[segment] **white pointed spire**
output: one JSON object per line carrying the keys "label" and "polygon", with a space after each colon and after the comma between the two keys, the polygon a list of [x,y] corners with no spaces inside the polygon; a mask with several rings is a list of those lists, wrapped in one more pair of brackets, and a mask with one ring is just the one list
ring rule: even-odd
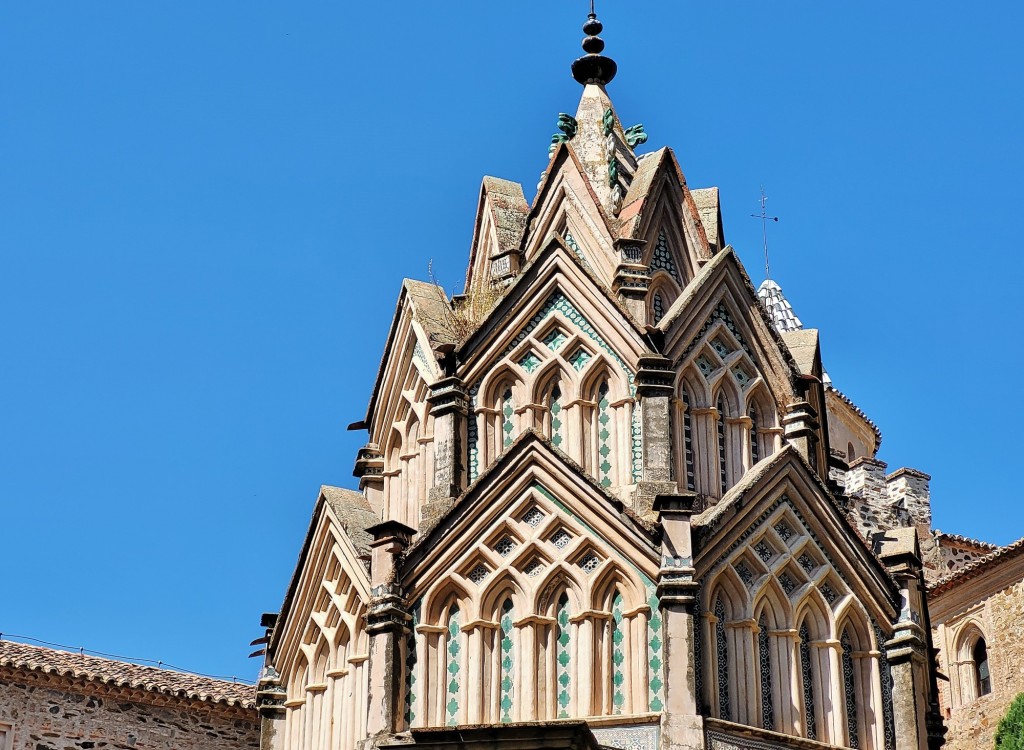
{"label": "white pointed spire", "polygon": [[774,325],[780,333],[790,331],[803,329],[803,324],[795,314],[790,303],[783,293],[781,287],[771,279],[767,279],[758,287],[757,295],[759,300],[768,313]]}

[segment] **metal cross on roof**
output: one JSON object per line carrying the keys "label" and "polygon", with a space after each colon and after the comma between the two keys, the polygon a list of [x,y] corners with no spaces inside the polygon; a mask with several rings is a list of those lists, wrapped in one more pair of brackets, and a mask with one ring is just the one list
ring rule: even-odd
{"label": "metal cross on roof", "polygon": [[766,212],[766,205],[767,197],[764,190],[763,184],[761,190],[760,204],[761,210],[759,214],[750,214],[754,218],[760,218],[762,221],[763,239],[765,263],[765,269],[766,279],[770,278],[769,258],[767,238],[767,221],[779,222],[779,217],[775,216],[768,216]]}

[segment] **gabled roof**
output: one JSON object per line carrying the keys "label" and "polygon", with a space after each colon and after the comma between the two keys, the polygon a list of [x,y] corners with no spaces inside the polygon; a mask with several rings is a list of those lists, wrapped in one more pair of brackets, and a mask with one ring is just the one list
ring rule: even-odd
{"label": "gabled roof", "polygon": [[458,354],[461,362],[466,362],[471,355],[489,339],[506,331],[500,322],[509,318],[521,308],[543,303],[545,299],[535,293],[558,272],[557,261],[561,260],[577,268],[590,283],[595,296],[606,300],[620,315],[623,323],[640,338],[646,337],[646,333],[633,318],[618,297],[596,277],[594,273],[583,261],[567,248],[562,238],[552,235],[544,249],[531,260],[504,293],[501,299],[468,337],[459,345]]}
{"label": "gabled roof", "polygon": [[512,253],[519,250],[526,230],[529,207],[526,201],[522,186],[518,183],[494,177],[485,176],[482,182],[472,245],[466,277],[466,291],[470,289],[473,282],[473,275],[477,262],[477,255],[484,242],[481,232],[486,212],[494,231],[496,245],[491,255]]}
{"label": "gabled roof", "polygon": [[800,479],[812,488],[815,496],[820,502],[814,515],[816,519],[832,528],[831,538],[840,544],[849,544],[848,549],[872,575],[873,580],[885,593],[890,603],[894,603],[898,595],[898,588],[874,550],[857,529],[845,510],[822,480],[793,445],[787,444],[782,450],[764,459],[749,469],[739,482],[730,489],[717,504],[693,517],[692,525],[701,549],[706,548],[727,524],[744,516],[749,505],[748,500],[770,485],[787,467],[791,467]]}
{"label": "gabled roof", "polygon": [[[303,543],[280,610],[280,617],[268,648],[268,655],[276,648],[284,631],[283,625],[291,609],[308,559],[311,553],[316,530],[323,514],[328,513],[338,529],[351,543],[357,557],[369,555],[372,537],[366,530],[379,523],[381,519],[361,492],[327,485],[323,485],[320,490]],[[361,562],[356,567],[356,575],[360,572],[368,588],[369,581],[366,565]]]}
{"label": "gabled roof", "polygon": [[435,284],[409,279],[403,279],[402,287],[382,354],[364,421],[360,426],[364,428],[372,424],[372,419],[386,371],[401,324],[406,302],[408,302],[413,320],[421,326],[428,339],[431,350],[435,345],[454,344],[457,338],[451,324],[454,315],[449,302],[442,289]]}
{"label": "gabled roof", "polygon": [[255,708],[255,686],[149,666],[3,640],[0,644],[0,667],[17,670],[58,676],[121,688],[133,689],[194,702],[209,703],[251,709]]}
{"label": "gabled roof", "polygon": [[696,249],[699,259],[711,258],[708,236],[698,208],[688,187],[684,175],[672,149],[666,147],[645,156],[640,162],[634,179],[627,192],[619,216],[619,237],[636,238],[641,230],[650,199],[655,197],[659,182],[659,176],[666,175],[676,183],[682,192],[684,204],[684,212],[690,215],[681,217],[685,223],[689,218],[691,230],[698,245]]}
{"label": "gabled roof", "polygon": [[533,429],[527,429],[514,440],[455,501],[448,511],[428,526],[422,527],[414,542],[406,551],[404,566],[407,571],[418,568],[423,557],[435,550],[444,548],[446,539],[454,530],[475,518],[481,502],[486,500],[488,491],[494,484],[520,480],[526,467],[540,459],[560,468],[580,481],[590,495],[601,500],[609,515],[618,516],[624,527],[654,550],[659,540],[657,528],[641,518],[620,500],[598,484],[581,466],[552,444],[544,435]]}
{"label": "gabled roof", "polygon": [[875,445],[874,450],[876,454],[882,441],[882,434],[879,427],[846,395],[829,382],[825,386],[826,397],[831,393],[835,398],[846,406],[867,425],[871,429],[875,436]]}
{"label": "gabled roof", "polygon": [[774,345],[774,349],[784,368],[790,388],[800,372],[791,352],[768,317],[767,313],[756,301],[756,294],[750,279],[731,246],[727,246],[704,265],[673,303],[657,326],[669,338],[677,325],[684,326],[694,321],[683,319],[683,314],[694,306],[699,298],[711,298],[721,287],[720,280],[732,269],[738,277],[740,293],[747,298],[746,309],[763,323],[763,334],[769,338]]}

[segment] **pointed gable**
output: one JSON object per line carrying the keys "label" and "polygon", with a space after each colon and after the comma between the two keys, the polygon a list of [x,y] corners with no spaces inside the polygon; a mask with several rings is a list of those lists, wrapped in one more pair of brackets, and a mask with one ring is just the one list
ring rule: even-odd
{"label": "pointed gable", "polygon": [[564,144],[557,148],[543,177],[529,217],[529,229],[523,243],[525,261],[530,262],[547,244],[552,235],[561,237],[580,261],[599,277],[602,283],[610,286],[616,263],[612,222],[603,207],[574,151]]}
{"label": "pointed gable", "polygon": [[[416,639],[413,647],[418,671],[409,702],[417,708],[412,727],[548,720],[579,717],[647,715],[664,708],[664,636],[656,583],[660,559],[654,535],[541,436],[531,431],[521,436],[439,521],[407,550],[401,574],[413,606]],[[593,660],[592,653],[610,653],[617,643],[621,656],[613,660]],[[527,669],[522,680],[515,680],[517,663],[545,665]]]}
{"label": "pointed gable", "polygon": [[474,289],[478,284],[502,281],[518,273],[519,263],[518,254],[526,227],[529,210],[521,184],[493,177],[484,177],[481,189],[465,286],[467,291]]}
{"label": "pointed gable", "polygon": [[[287,693],[287,700],[302,702],[306,697],[308,688],[316,689],[327,681],[331,665],[352,665],[342,674],[337,674],[340,694],[365,694],[368,684],[368,671],[364,666],[369,654],[369,638],[365,629],[365,617],[370,597],[370,584],[367,568],[362,559],[369,551],[368,529],[380,520],[361,493],[341,488],[323,486],[320,492],[298,561],[268,647],[267,660],[280,674],[280,683]],[[345,712],[352,736],[361,736],[365,732],[366,716],[353,708]]]}
{"label": "pointed gable", "polygon": [[539,429],[561,445],[596,480],[623,494],[639,475],[638,412],[634,408],[634,379],[640,358],[652,352],[643,334],[613,295],[600,284],[558,237],[552,237],[546,249],[523,271],[474,334],[458,349],[459,375],[466,384],[470,399],[468,429],[469,478],[476,478],[523,430]]}
{"label": "pointed gable", "polygon": [[625,199],[619,217],[621,238],[651,240],[660,231],[668,231],[678,235],[678,263],[688,269],[687,280],[693,277],[696,271],[712,254],[698,208],[686,184],[685,178],[672,150],[663,148],[643,158]]}
{"label": "pointed gable", "polygon": [[[753,287],[731,247],[726,248],[701,269],[658,326],[666,335],[665,351],[683,366],[689,356],[703,345],[715,349],[715,331],[723,327],[729,331],[730,337],[751,359],[758,372],[738,376],[739,386],[745,389],[753,376],[763,377],[777,403],[783,407],[794,394],[794,364],[788,351],[757,301]],[[711,367],[719,364],[713,355],[710,360]],[[721,352],[714,352],[718,359],[722,358]]]}
{"label": "pointed gable", "polygon": [[698,550],[693,563],[705,581],[706,606],[713,606],[714,591],[725,581],[730,581],[744,613],[753,619],[759,602],[766,596],[777,596],[788,612],[799,613],[808,598],[834,610],[832,621],[842,621],[845,610],[856,600],[873,622],[889,624],[896,616],[897,587],[876,554],[859,533],[823,483],[790,445],[774,456],[763,461],[725,496],[721,502],[694,517],[693,524]]}

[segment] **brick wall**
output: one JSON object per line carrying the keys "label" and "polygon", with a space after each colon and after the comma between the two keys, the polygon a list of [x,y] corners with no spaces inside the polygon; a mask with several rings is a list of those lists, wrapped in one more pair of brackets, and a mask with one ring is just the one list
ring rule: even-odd
{"label": "brick wall", "polygon": [[150,694],[146,691],[117,689],[93,682],[79,681],[52,675],[10,672],[0,672],[0,723],[13,724],[13,750],[239,750],[257,748],[259,744],[258,718],[255,710]]}

